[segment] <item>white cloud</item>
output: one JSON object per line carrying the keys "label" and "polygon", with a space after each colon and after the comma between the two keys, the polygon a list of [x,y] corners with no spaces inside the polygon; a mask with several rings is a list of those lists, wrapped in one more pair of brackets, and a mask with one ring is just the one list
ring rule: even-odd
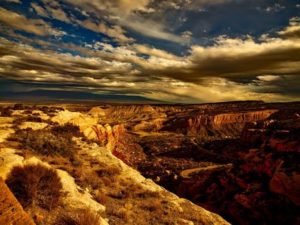
{"label": "white cloud", "polygon": [[261,76],[257,76],[257,77],[259,80],[268,82],[273,81],[280,80],[281,78],[280,76],[274,75],[259,75]]}
{"label": "white cloud", "polygon": [[[148,37],[186,44],[190,41],[190,33],[186,32],[181,35],[174,34],[168,28],[168,26],[163,19],[164,15],[163,13],[158,21],[158,19],[144,18],[142,14],[138,13],[139,12],[147,13],[156,12],[157,10],[152,8],[149,6],[151,2],[150,0],[115,0],[117,1],[101,0],[92,1],[84,0],[65,0],[70,4],[74,5],[78,7],[83,11],[97,18],[99,21],[108,20],[113,24],[117,25],[118,29],[126,28]],[[90,20],[89,20],[89,23],[96,23]]]}

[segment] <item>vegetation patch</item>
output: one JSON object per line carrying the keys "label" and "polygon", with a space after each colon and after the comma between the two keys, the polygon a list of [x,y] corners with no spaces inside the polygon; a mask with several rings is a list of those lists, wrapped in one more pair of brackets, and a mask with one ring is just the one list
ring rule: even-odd
{"label": "vegetation patch", "polygon": [[55,170],[46,167],[39,164],[34,165],[18,166],[13,168],[6,181],[7,184],[18,200],[24,208],[33,207],[37,206],[46,210],[50,210],[58,206],[62,195],[62,185],[60,179]]}
{"label": "vegetation patch", "polygon": [[80,132],[80,128],[77,126],[71,123],[67,123],[63,125],[57,125],[52,127],[51,130],[55,135],[63,136],[74,137],[81,137],[84,135]]}
{"label": "vegetation patch", "polygon": [[0,107],[0,115],[3,117],[10,117],[12,113],[12,110],[8,107]]}
{"label": "vegetation patch", "polygon": [[100,225],[101,219],[100,221],[101,217],[99,214],[93,212],[89,209],[85,209],[81,210],[77,210],[77,211],[65,214],[59,217],[57,221],[56,220],[55,225]]}

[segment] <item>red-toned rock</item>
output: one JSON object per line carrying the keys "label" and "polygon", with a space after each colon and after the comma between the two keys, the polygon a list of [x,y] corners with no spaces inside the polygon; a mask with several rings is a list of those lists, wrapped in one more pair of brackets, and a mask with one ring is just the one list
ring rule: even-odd
{"label": "red-toned rock", "polygon": [[270,189],[272,192],[284,195],[290,199],[293,203],[299,206],[300,206],[300,174],[295,172],[290,176],[283,172],[278,172],[273,175],[269,185]]}

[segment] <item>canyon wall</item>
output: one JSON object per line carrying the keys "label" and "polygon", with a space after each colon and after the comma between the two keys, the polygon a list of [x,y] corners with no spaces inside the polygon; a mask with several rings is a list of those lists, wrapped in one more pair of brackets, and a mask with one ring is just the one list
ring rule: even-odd
{"label": "canyon wall", "polygon": [[176,118],[171,120],[167,122],[165,129],[171,131],[172,130],[188,134],[188,135],[197,136],[205,140],[210,139],[235,138],[239,136],[244,126],[248,123],[266,119],[278,110],[259,110],[257,111],[240,112],[228,113],[220,113],[216,114],[204,113],[206,114],[199,113],[192,116],[185,117],[181,118]]}

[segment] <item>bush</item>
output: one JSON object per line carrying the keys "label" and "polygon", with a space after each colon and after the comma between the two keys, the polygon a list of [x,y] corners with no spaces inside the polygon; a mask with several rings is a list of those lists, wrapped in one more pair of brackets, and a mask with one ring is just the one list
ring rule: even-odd
{"label": "bush", "polygon": [[13,106],[14,111],[15,110],[24,110],[25,108],[23,104],[18,104],[20,103],[16,104]]}
{"label": "bush", "polygon": [[36,116],[28,115],[30,116],[21,117],[17,117],[13,122],[14,126],[18,126],[25,122],[43,122],[43,121],[40,117]]}
{"label": "bush", "polygon": [[114,176],[120,175],[122,170],[121,169],[120,167],[111,165],[112,166],[107,165],[97,170],[96,171],[97,175],[100,177],[111,176],[109,177]]}
{"label": "bush", "polygon": [[80,131],[79,127],[70,123],[67,123],[63,125],[59,125],[52,127],[51,131],[57,135],[61,135],[71,137],[76,136],[74,137],[79,137],[83,136],[81,132]]}
{"label": "bush", "polygon": [[38,164],[35,165],[27,165],[23,167],[20,166],[14,167],[6,180],[7,185],[24,208],[35,206],[49,210],[58,206],[60,198],[62,194],[62,185],[60,179],[57,174],[54,170]]}
{"label": "bush", "polygon": [[0,110],[0,115],[4,117],[10,117],[12,113],[12,110],[8,107],[2,107],[0,108],[1,112]]}
{"label": "bush", "polygon": [[100,225],[100,220],[101,218],[99,214],[94,213],[89,209],[85,209],[83,210],[79,210],[75,212],[63,215],[56,221],[55,225]]}
{"label": "bush", "polygon": [[10,137],[10,140],[17,141],[21,143],[23,147],[31,150],[37,153],[44,155],[60,155],[72,157],[75,148],[75,144],[70,137],[64,136],[62,135],[60,136],[53,133],[49,130],[37,130],[27,129],[25,130],[20,130],[18,131]]}

